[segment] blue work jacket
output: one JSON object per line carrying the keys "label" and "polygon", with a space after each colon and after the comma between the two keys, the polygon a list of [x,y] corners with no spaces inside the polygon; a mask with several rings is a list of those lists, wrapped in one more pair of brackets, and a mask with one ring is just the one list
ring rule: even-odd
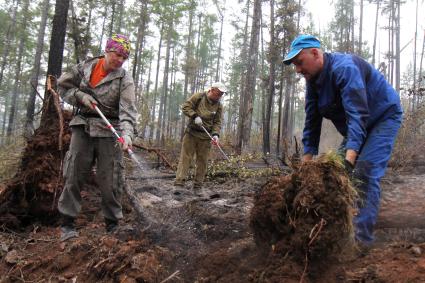
{"label": "blue work jacket", "polygon": [[316,79],[307,82],[305,113],[306,117],[303,135],[304,154],[310,153],[314,155],[318,154],[318,150],[320,139],[322,121],[323,117],[331,120],[340,134],[347,138],[346,149],[351,149],[359,152],[370,130],[380,121],[390,116],[395,112],[402,112],[399,96],[395,90],[375,68],[360,57],[354,55],[337,53],[324,53],[324,67]]}

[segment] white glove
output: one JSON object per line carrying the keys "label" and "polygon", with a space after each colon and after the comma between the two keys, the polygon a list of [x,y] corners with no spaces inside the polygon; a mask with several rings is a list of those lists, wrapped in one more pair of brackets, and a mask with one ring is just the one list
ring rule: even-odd
{"label": "white glove", "polygon": [[91,109],[94,109],[93,104],[97,105],[97,101],[90,95],[86,93],[81,91],[77,91],[76,96],[79,99],[80,103],[87,107]]}
{"label": "white glove", "polygon": [[202,119],[198,116],[197,116],[194,121],[195,124],[199,126],[202,126],[203,124]]}
{"label": "white glove", "polygon": [[127,151],[130,147],[131,150],[132,146],[132,141],[130,136],[126,135],[125,135],[123,136],[122,137],[123,141],[122,145],[122,149],[123,151]]}
{"label": "white glove", "polygon": [[215,134],[212,138],[212,143],[211,141],[212,144],[217,146],[219,143],[219,137],[216,135]]}

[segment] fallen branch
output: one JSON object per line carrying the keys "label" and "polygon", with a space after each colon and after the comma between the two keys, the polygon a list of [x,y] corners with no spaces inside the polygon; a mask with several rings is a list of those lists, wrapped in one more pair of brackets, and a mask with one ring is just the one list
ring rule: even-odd
{"label": "fallen branch", "polygon": [[180,271],[178,270],[172,274],[168,277],[160,282],[160,283],[164,283],[170,280],[174,277],[178,275]]}
{"label": "fallen branch", "polygon": [[151,148],[149,148],[140,144],[133,144],[134,147],[145,150],[149,152],[153,152],[157,154],[158,157],[162,159],[165,165],[174,170],[176,170],[175,166],[171,165],[171,164],[165,156],[161,153],[159,149]]}

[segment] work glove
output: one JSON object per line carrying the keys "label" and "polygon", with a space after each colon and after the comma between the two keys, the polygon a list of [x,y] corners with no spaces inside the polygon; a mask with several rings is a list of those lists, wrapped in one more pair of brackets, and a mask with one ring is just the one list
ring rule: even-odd
{"label": "work glove", "polygon": [[219,145],[219,137],[216,135],[215,134],[212,138],[211,144],[217,146]]}
{"label": "work glove", "polygon": [[93,104],[97,105],[97,101],[90,95],[82,91],[78,90],[75,94],[75,95],[78,99],[80,103],[87,107],[91,109],[94,109]]}
{"label": "work glove", "polygon": [[199,126],[202,126],[203,124],[201,117],[197,116],[194,121],[195,124]]}
{"label": "work glove", "polygon": [[123,141],[122,145],[122,149],[123,151],[127,151],[130,147],[131,150],[132,146],[132,141],[130,136],[126,135],[125,135],[123,136],[122,137]]}
{"label": "work glove", "polygon": [[344,159],[344,168],[348,176],[351,178],[353,177],[354,169],[354,165],[346,159]]}

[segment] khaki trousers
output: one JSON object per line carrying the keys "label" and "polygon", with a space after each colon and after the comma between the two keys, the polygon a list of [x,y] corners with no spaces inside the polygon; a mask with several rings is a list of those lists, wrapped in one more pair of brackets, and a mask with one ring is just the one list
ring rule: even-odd
{"label": "khaki trousers", "polygon": [[123,217],[122,212],[121,199],[124,183],[124,168],[122,158],[122,152],[120,148],[116,143],[114,138],[95,137],[91,137],[84,131],[84,127],[75,125],[72,129],[72,134],[70,148],[65,157],[64,163],[63,174],[65,183],[64,188],[58,202],[58,209],[60,213],[72,217],[76,217],[81,210],[81,197],[80,192],[82,187],[86,182],[95,160],[97,166],[96,177],[102,197],[101,208],[105,218],[113,221],[117,221]]}
{"label": "khaki trousers", "polygon": [[194,184],[199,185],[203,183],[207,170],[207,164],[210,151],[211,147],[211,141],[195,137],[189,133],[185,133],[182,143],[182,147],[178,166],[176,176],[176,182],[184,182],[186,179],[188,174],[189,168],[195,155],[196,158],[196,167],[194,180]]}

